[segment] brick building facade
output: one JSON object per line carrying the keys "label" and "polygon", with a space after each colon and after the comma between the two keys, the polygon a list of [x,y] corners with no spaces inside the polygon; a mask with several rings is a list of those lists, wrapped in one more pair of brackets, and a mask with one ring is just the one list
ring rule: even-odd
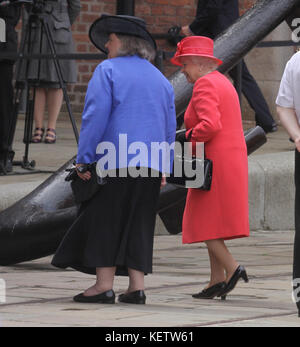
{"label": "brick building facade", "polygon": [[[135,15],[142,18],[146,21],[148,28],[151,33],[166,33],[169,28],[174,25],[185,25],[190,23],[194,18],[197,5],[197,0],[135,0]],[[81,0],[82,9],[80,15],[73,25],[72,30],[77,53],[98,53],[98,51],[90,42],[88,36],[88,32],[90,25],[103,13],[116,14],[116,0]],[[77,85],[68,85],[69,94],[74,112],[80,112],[82,111],[87,85],[92,73],[99,62],[100,61],[77,61],[78,71],[78,76]],[[241,14],[255,3],[255,0],[240,0],[240,8]],[[164,40],[158,40],[157,42],[159,49],[163,49],[169,51],[174,51],[175,47],[169,44]],[[165,75],[169,76],[175,69],[166,62]]]}

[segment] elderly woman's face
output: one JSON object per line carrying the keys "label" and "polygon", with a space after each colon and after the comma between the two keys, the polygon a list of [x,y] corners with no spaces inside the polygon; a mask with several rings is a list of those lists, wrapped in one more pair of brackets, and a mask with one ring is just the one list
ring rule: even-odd
{"label": "elderly woman's face", "polygon": [[105,47],[108,51],[108,58],[114,58],[118,56],[119,49],[121,48],[121,42],[117,36],[117,35],[113,33],[109,35],[109,39],[107,43],[106,42]]}
{"label": "elderly woman's face", "polygon": [[184,75],[189,83],[194,83],[200,78],[207,74],[209,71],[209,69],[204,62],[202,64],[200,59],[198,62],[192,61],[194,60],[190,57],[184,57],[180,58],[180,60],[181,65],[182,63],[182,68],[181,70]]}

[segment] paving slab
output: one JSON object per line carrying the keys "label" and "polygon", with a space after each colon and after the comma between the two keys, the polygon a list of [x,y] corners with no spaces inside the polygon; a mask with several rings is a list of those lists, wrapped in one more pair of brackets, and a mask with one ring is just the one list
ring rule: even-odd
{"label": "paving slab", "polygon": [[[146,277],[146,285],[147,305],[134,305],[117,303],[113,305],[89,304],[80,304],[72,301],[72,297],[93,284],[94,276],[83,274],[70,269],[64,270],[53,268],[50,263],[52,256],[8,267],[0,267],[0,278],[6,282],[6,302],[0,305],[0,325],[4,327],[13,327],[17,326],[30,327],[56,326],[139,327],[235,327],[244,326],[299,327],[300,323],[295,305],[292,299],[292,278],[293,232],[289,231],[280,232],[253,232],[249,238],[232,240],[227,243],[237,260],[246,267],[250,279],[249,283],[239,282],[235,290],[229,294],[226,301],[193,299],[191,295],[201,290],[209,280],[209,263],[205,244],[181,245],[181,235],[161,235],[155,237],[154,254],[154,272]],[[127,277],[115,277],[115,289],[117,296],[126,289],[128,282]]]}

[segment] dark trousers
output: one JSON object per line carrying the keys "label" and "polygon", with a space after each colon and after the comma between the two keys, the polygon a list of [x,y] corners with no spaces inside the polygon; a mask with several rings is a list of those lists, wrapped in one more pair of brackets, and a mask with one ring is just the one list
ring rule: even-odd
{"label": "dark trousers", "polygon": [[[267,132],[271,130],[272,126],[275,122],[270,112],[269,108],[261,91],[255,80],[249,71],[243,59],[242,64],[242,92],[246,98],[250,106],[255,112],[255,116],[256,124],[262,127]],[[232,79],[236,81],[237,75],[237,69],[232,69],[229,73]]]}
{"label": "dark trousers", "polygon": [[11,143],[9,143],[9,132],[12,114],[13,114],[13,99],[14,95],[12,82],[13,76],[13,63],[9,62],[0,62],[0,115],[0,160],[4,160],[11,150]]}
{"label": "dark trousers", "polygon": [[295,203],[295,229],[294,252],[294,259],[293,270],[294,288],[296,291],[297,287],[299,292],[296,299],[298,299],[297,305],[300,313],[300,154],[296,149],[295,154],[295,184],[296,188]]}

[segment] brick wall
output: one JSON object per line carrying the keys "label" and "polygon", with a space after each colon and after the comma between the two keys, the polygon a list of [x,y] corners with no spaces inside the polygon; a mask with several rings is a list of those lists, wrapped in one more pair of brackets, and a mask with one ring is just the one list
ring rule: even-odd
{"label": "brick wall", "polygon": [[[174,25],[187,25],[192,21],[195,15],[197,4],[197,0],[136,0],[135,15],[140,17],[146,20],[149,31],[153,33],[166,33],[169,28]],[[77,52],[82,53],[94,53],[99,51],[90,43],[88,36],[88,30],[93,21],[99,17],[103,13],[116,14],[116,0],[81,0],[82,9],[80,14],[76,21],[73,25],[72,30]],[[78,80],[76,85],[69,85],[68,88],[73,110],[75,112],[82,112],[85,94],[88,82],[93,72],[99,61],[78,61]],[[242,14],[255,3],[255,0],[240,0],[240,10]],[[175,47],[169,44],[164,40],[158,40],[157,43],[159,48],[170,51],[174,51]],[[174,67],[167,63],[165,71],[167,77],[174,71]]]}
{"label": "brick wall", "polygon": [[250,8],[256,3],[256,0],[239,0],[240,6],[240,13],[241,15]]}

